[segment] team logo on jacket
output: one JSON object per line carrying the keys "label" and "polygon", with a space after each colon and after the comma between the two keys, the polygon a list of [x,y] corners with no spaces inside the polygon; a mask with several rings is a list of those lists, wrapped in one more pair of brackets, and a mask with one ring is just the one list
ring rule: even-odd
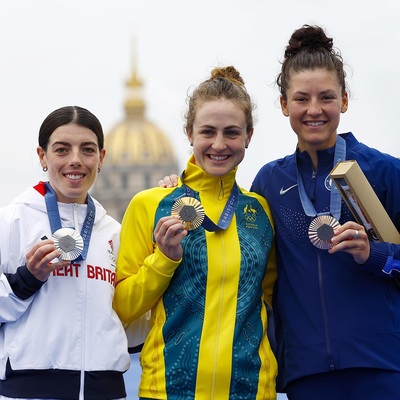
{"label": "team logo on jacket", "polygon": [[245,218],[247,222],[254,222],[256,221],[256,217],[257,211],[253,208],[251,204],[246,204],[243,211],[244,211]]}
{"label": "team logo on jacket", "polygon": [[325,179],[325,188],[329,191],[331,191],[332,185],[332,180],[328,174],[327,177]]}
{"label": "team logo on jacket", "polygon": [[257,218],[257,211],[251,203],[247,203],[243,209],[243,214],[246,226],[246,228],[254,229],[258,229],[258,226],[256,222]]}
{"label": "team logo on jacket", "polygon": [[108,250],[107,248],[108,255],[109,253],[109,258],[111,262],[113,267],[115,268],[116,266],[116,261],[114,253],[113,241],[111,240],[109,240],[108,243],[110,248]]}

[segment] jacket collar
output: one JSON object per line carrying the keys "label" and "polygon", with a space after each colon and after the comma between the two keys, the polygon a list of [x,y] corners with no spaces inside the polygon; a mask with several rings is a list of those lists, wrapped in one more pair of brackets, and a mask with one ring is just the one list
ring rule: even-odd
{"label": "jacket collar", "polygon": [[187,161],[187,165],[181,177],[182,182],[197,192],[210,191],[216,191],[220,200],[229,197],[235,181],[237,169],[237,167],[222,177],[210,175],[195,164],[194,155]]}

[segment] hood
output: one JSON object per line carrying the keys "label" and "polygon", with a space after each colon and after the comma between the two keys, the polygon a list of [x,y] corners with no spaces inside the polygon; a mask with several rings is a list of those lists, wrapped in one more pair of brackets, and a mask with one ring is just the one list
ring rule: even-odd
{"label": "hood", "polygon": [[[44,200],[45,189],[44,182],[41,181],[36,185],[27,189],[12,200],[11,204],[20,205],[24,205],[32,208],[40,212],[47,213],[46,204]],[[96,223],[107,214],[102,205],[95,199],[93,198],[94,203],[96,208],[95,223]],[[74,208],[74,203],[66,204],[68,203],[58,203],[60,214],[62,218],[63,214],[63,211]],[[86,208],[86,205],[79,204],[78,207],[81,208]]]}

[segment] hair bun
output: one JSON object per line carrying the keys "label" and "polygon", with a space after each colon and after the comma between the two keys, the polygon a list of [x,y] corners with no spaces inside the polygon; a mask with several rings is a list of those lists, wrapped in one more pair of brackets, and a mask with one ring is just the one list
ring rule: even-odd
{"label": "hair bun", "polygon": [[291,37],[284,53],[285,59],[292,56],[303,50],[324,49],[331,53],[333,46],[333,39],[326,36],[326,35],[323,29],[317,26],[303,25],[303,27],[295,31]]}
{"label": "hair bun", "polygon": [[236,69],[236,68],[232,66],[228,66],[226,67],[218,68],[214,68],[211,73],[211,77],[210,80],[220,78],[220,77],[225,78],[236,84],[240,86],[244,86],[245,83],[240,74]]}

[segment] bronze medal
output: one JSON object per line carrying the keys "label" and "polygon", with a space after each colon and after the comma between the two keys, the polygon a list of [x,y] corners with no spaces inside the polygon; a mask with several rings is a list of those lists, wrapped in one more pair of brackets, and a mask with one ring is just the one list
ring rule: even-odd
{"label": "bronze medal", "polygon": [[186,230],[193,230],[201,226],[205,216],[205,213],[203,207],[200,202],[196,199],[192,197],[182,197],[177,200],[173,205],[171,211],[171,215],[178,215],[182,221]]}
{"label": "bronze medal", "polygon": [[340,225],[336,219],[329,215],[321,215],[314,218],[309,227],[308,233],[311,243],[318,248],[326,250],[332,248],[333,244],[329,241],[334,235],[334,228]]}

